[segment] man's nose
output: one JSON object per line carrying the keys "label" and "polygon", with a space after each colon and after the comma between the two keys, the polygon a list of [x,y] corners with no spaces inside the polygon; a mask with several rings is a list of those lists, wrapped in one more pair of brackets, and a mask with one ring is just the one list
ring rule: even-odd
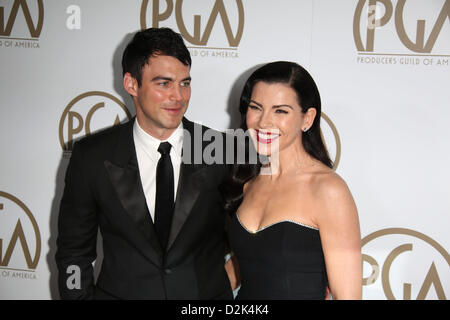
{"label": "man's nose", "polygon": [[175,101],[181,101],[183,99],[183,95],[182,92],[183,88],[179,86],[175,86],[172,88],[171,95],[171,99]]}

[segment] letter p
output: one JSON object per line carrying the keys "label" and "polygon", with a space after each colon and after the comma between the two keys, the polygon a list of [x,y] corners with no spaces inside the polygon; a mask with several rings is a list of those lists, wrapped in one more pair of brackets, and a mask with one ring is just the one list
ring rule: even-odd
{"label": "letter p", "polygon": [[173,10],[173,1],[171,0],[165,0],[165,1],[167,5],[166,10],[162,13],[159,12],[160,7],[159,3],[161,2],[158,0],[154,0],[153,2],[152,15],[152,27],[157,28],[159,27],[159,22],[162,21],[167,20],[170,16]]}

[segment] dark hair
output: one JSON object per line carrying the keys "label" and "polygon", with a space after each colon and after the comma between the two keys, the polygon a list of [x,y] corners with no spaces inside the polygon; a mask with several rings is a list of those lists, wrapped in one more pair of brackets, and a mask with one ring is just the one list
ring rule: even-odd
{"label": "dark hair", "polygon": [[[240,99],[239,110],[241,114],[241,128],[247,131],[246,120],[246,116],[253,89],[258,82],[262,82],[270,84],[275,83],[287,84],[296,92],[298,100],[302,113],[306,113],[309,108],[316,108],[316,116],[312,125],[307,132],[302,132],[302,144],[306,152],[314,158],[318,160],[331,169],[333,164],[329,156],[321,135],[320,125],[321,113],[321,101],[318,89],[311,75],[302,67],[296,63],[284,61],[279,61],[266,64],[252,73],[245,84]],[[243,195],[243,187],[245,183],[258,175],[261,167],[260,163],[255,164],[247,163],[233,165],[231,179],[221,187],[225,198],[225,209],[231,213],[236,211],[242,201]],[[246,145],[247,148],[252,146]]]}
{"label": "dark hair", "polygon": [[149,62],[149,58],[153,56],[162,55],[171,56],[176,58],[186,66],[191,66],[192,63],[189,51],[185,45],[182,36],[169,28],[150,28],[136,33],[133,38],[128,44],[124,51],[122,59],[122,65],[123,75],[128,72],[137,80],[139,87],[141,86],[142,76],[142,68]]}

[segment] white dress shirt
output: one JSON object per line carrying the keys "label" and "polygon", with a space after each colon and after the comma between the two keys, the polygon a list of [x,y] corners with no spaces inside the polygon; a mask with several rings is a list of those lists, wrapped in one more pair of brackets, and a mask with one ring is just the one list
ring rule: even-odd
{"label": "white dress shirt", "polygon": [[147,133],[141,128],[136,118],[133,129],[133,135],[139,169],[143,189],[147,204],[152,219],[154,222],[155,212],[156,182],[156,170],[158,161],[162,155],[158,151],[159,144],[166,141],[170,143],[172,147],[170,151],[171,162],[172,162],[174,173],[174,202],[175,202],[180,170],[182,150],[183,140],[183,127],[182,122],[167,140],[162,141],[153,137]]}

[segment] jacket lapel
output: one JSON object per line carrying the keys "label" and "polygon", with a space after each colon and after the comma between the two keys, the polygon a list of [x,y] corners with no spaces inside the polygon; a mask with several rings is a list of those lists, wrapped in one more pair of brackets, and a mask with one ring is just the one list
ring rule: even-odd
{"label": "jacket lapel", "polygon": [[[125,211],[135,223],[140,231],[151,244],[155,251],[145,251],[155,263],[159,264],[163,252],[147,207],[145,196],[142,188],[133,137],[133,130],[134,118],[124,125],[112,161],[106,160],[104,164],[112,184]],[[200,193],[201,187],[206,178],[204,170],[205,166],[201,163],[195,165],[194,160],[202,162],[201,157],[203,150],[203,134],[201,126],[183,118],[183,127],[189,135],[183,136],[183,156],[178,184],[172,224],[167,247],[167,251],[171,248],[188,217]],[[201,152],[199,159],[194,157],[194,149]],[[189,157],[184,157],[188,153]]]}
{"label": "jacket lapel", "polygon": [[112,161],[105,160],[104,164],[109,176],[111,182],[125,211],[136,224],[136,226],[156,251],[145,250],[151,260],[159,265],[160,258],[162,251],[147,206],[146,201],[142,187],[133,138],[133,129],[134,119],[125,124],[121,133]]}
{"label": "jacket lapel", "polygon": [[[205,179],[203,171],[204,167],[201,160],[194,157],[194,152],[197,148],[197,154],[200,150],[201,155],[203,151],[203,142],[202,140],[203,134],[201,126],[183,118],[183,127],[185,131],[185,135],[183,138],[183,150],[182,163],[180,169],[180,175],[177,189],[177,193],[172,224],[167,247],[167,251],[170,249],[181,230],[185,222],[189,216],[194,205],[200,193],[201,187]],[[200,160],[198,164],[194,163],[194,160]]]}
{"label": "jacket lapel", "polygon": [[168,242],[167,250],[169,250],[174,242],[191,212],[191,210],[195,203],[200,193],[200,187],[204,178],[202,170],[200,170],[192,165],[188,165],[182,164],[180,171],[180,175],[177,194],[174,211],[173,220]]}

